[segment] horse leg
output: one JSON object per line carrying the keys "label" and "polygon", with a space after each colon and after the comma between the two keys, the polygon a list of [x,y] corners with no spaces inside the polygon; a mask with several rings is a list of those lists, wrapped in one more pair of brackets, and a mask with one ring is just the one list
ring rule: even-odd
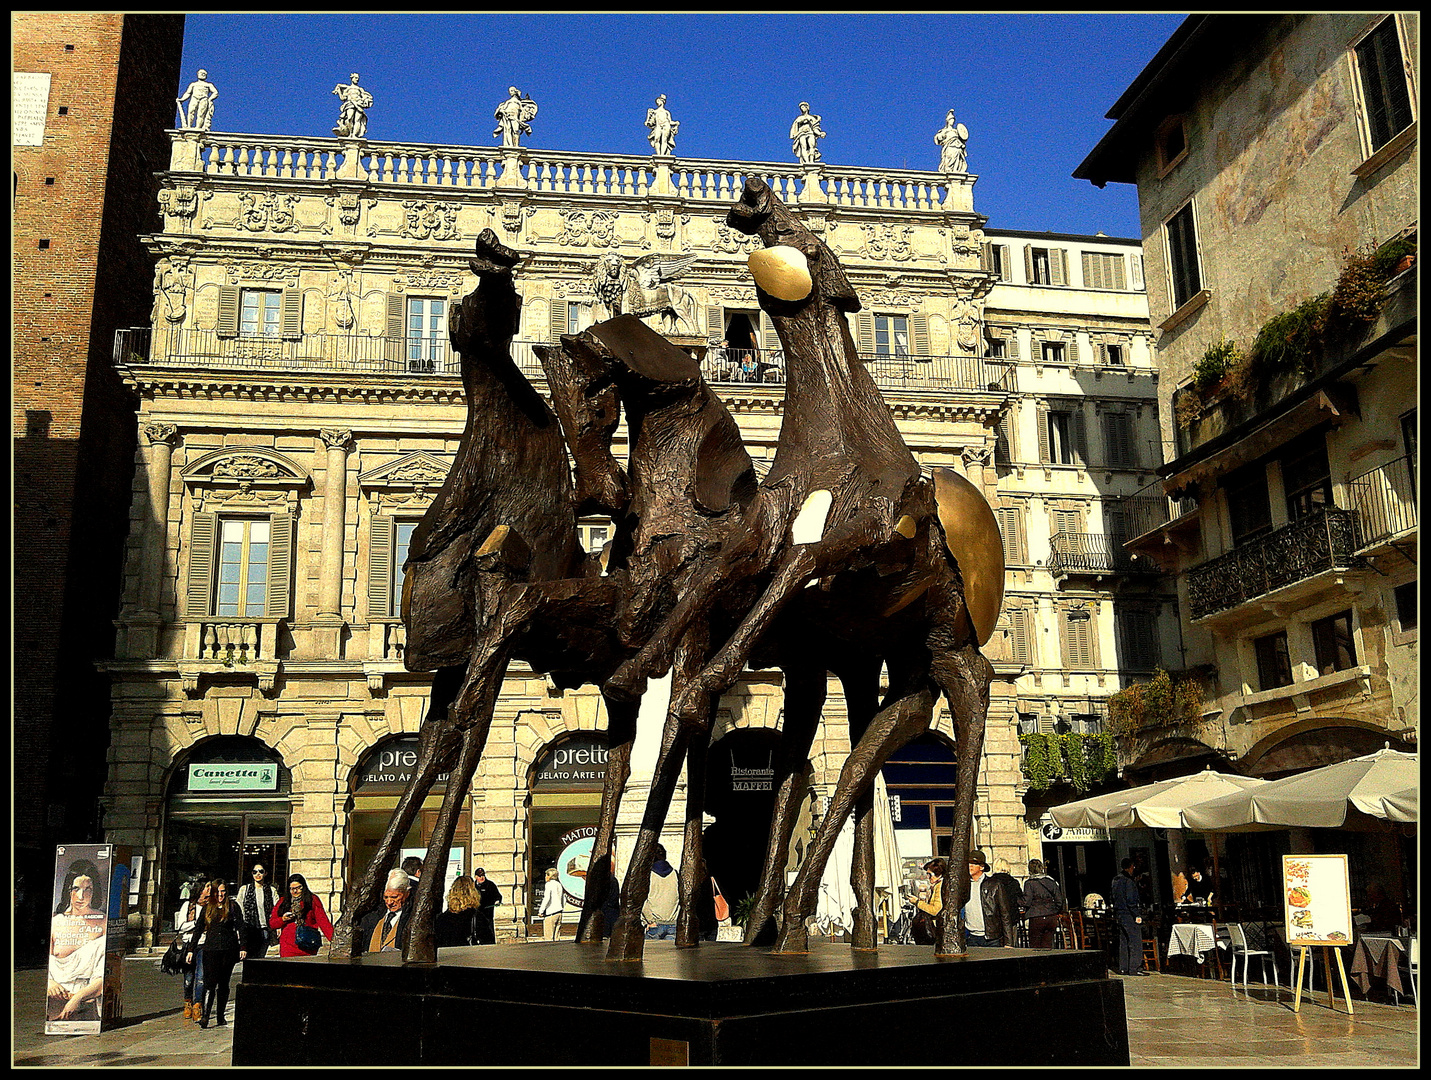
{"label": "horse leg", "polygon": [[[874,885],[874,786],[872,782],[854,803],[854,838],[851,868],[851,884],[855,901],[851,939],[854,950],[873,950],[878,948]],[[878,695],[880,660],[875,658],[859,665],[859,669],[839,672],[847,706],[851,744],[856,746],[880,708]]]}
{"label": "horse leg", "polygon": [[434,676],[427,715],[420,729],[419,755],[414,775],[399,800],[382,841],[359,881],[355,883],[342,916],[335,925],[329,956],[333,959],[350,959],[353,955],[353,933],[359,919],[379,904],[387,874],[394,865],[402,844],[436,778],[444,771],[450,771],[460,738],[452,718],[451,707],[461,687],[464,671],[459,667],[438,669]]}
{"label": "horse leg", "polygon": [[709,738],[708,729],[704,736],[700,730],[692,730],[686,752],[686,810],[680,878],[680,907],[677,924],[676,947],[697,947],[700,943],[699,914],[696,909],[696,897],[702,890],[709,875],[703,855],[703,815],[705,804],[706,765]]}
{"label": "horse leg", "polygon": [[511,657],[512,646],[509,639],[496,648],[476,650],[453,709],[458,727],[462,729],[462,743],[457,762],[450,775],[444,799],[428,843],[424,874],[419,880],[404,953],[404,963],[434,963],[436,958],[435,919],[443,901],[443,888],[448,854],[459,817],[489,733],[497,695]]}
{"label": "horse leg", "polygon": [[[634,846],[621,893],[621,912],[613,929],[606,959],[616,961],[641,960],[644,948],[644,932],[642,910],[649,895],[651,870],[655,857],[655,850],[679,776],[688,741],[693,729],[683,722],[672,709],[668,711],[662,735],[662,742],[640,829]],[[695,647],[697,638],[704,642],[704,634],[683,636],[677,650],[673,688],[679,685],[678,679],[703,659],[706,650]],[[698,733],[696,737],[709,737]]]}
{"label": "horse leg", "polygon": [[917,682],[875,716],[845,762],[828,811],[821,823],[811,850],[785,900],[783,925],[774,950],[778,953],[805,953],[809,951],[806,919],[815,911],[820,880],[843,824],[861,793],[873,783],[874,777],[891,754],[929,727],[935,697],[931,686]]}
{"label": "horse leg", "polygon": [[944,919],[939,920],[936,955],[960,955],[966,953],[966,945],[957,914],[968,900],[971,882],[960,861],[969,849],[972,837],[972,821],[993,667],[972,643],[955,650],[935,651],[932,674],[948,700],[956,736],[956,778],[954,820],[950,865],[946,886]]}
{"label": "horse leg", "polygon": [[760,880],[746,924],[743,940],[746,945],[769,945],[778,930],[773,918],[783,893],[787,852],[808,783],[805,768],[827,694],[826,670],[813,662],[789,665],[784,670],[784,716],[776,796],[769,840]]}
{"label": "horse leg", "polygon": [[616,880],[613,856],[616,822],[625,786],[630,774],[630,758],[635,735],[639,703],[621,702],[606,698],[609,748],[598,829],[591,854],[576,939],[578,943],[600,943],[606,930],[602,908]]}

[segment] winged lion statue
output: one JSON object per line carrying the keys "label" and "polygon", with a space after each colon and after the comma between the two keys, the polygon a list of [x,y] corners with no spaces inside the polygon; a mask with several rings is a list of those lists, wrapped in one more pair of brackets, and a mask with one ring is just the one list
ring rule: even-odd
{"label": "winged lion statue", "polygon": [[625,314],[644,319],[660,315],[663,332],[677,332],[683,323],[692,333],[695,329],[695,302],[691,295],[673,283],[695,263],[697,255],[676,256],[660,253],[651,254],[629,262],[615,252],[607,252],[598,259],[593,270],[594,292],[610,318]]}

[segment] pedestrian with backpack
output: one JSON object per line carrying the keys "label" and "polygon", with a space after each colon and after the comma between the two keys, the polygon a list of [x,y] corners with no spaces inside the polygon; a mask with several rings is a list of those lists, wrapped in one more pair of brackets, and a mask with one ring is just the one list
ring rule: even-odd
{"label": "pedestrian with backpack", "polygon": [[1028,862],[1029,877],[1023,887],[1020,908],[1028,922],[1029,948],[1053,949],[1060,914],[1066,910],[1066,899],[1057,881],[1045,873],[1045,867],[1042,861],[1035,859]]}

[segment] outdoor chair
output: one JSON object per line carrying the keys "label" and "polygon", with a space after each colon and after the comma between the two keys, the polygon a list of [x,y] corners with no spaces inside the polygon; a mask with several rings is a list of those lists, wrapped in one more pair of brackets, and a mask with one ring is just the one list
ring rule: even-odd
{"label": "outdoor chair", "polygon": [[1081,911],[1072,910],[1060,914],[1058,921],[1058,929],[1063,938],[1065,948],[1075,950],[1083,948],[1083,920]]}
{"label": "outdoor chair", "polygon": [[[1405,958],[1413,1005],[1419,1007],[1416,985],[1419,971],[1418,939],[1413,935],[1407,943]],[[1394,991],[1398,1004],[1401,996]]]}
{"label": "outdoor chair", "polygon": [[1160,953],[1158,935],[1158,927],[1156,923],[1150,924],[1146,920],[1142,925],[1143,934],[1142,945],[1143,951],[1142,955],[1144,970],[1148,969],[1150,961],[1152,969],[1161,972]]}
{"label": "outdoor chair", "polygon": [[1266,984],[1266,965],[1270,961],[1272,965],[1273,977],[1272,984],[1280,995],[1280,987],[1275,958],[1269,949],[1254,947],[1250,944],[1243,925],[1238,922],[1225,925],[1228,932],[1231,956],[1230,965],[1230,978],[1234,995],[1236,986],[1236,970],[1239,957],[1242,961],[1243,971],[1244,993],[1250,993],[1248,971],[1250,959],[1254,957],[1258,958],[1263,983]]}

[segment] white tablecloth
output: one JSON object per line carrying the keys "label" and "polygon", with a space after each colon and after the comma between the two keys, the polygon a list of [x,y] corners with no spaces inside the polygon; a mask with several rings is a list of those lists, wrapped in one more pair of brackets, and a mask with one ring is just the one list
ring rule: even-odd
{"label": "white tablecloth", "polygon": [[1214,928],[1212,924],[1201,924],[1188,923],[1172,925],[1167,955],[1169,958],[1181,955],[1194,956],[1201,963],[1205,953],[1214,947],[1225,948],[1225,943],[1215,938]]}

